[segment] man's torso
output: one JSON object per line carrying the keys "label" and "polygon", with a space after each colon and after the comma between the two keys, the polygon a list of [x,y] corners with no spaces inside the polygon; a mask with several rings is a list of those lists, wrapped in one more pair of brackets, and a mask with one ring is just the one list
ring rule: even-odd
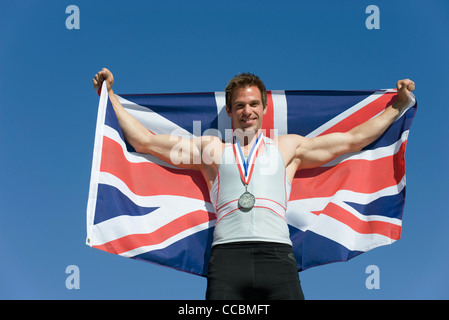
{"label": "man's torso", "polygon": [[[272,139],[265,138],[258,155],[255,159],[254,166],[249,182],[246,188],[237,164],[232,143],[225,144],[216,177],[211,187],[210,192],[211,201],[215,208],[217,217],[214,236],[214,245],[225,243],[245,241],[264,241],[291,244],[285,214],[290,191],[290,183],[286,175],[284,160],[277,146]],[[248,209],[242,208],[239,204],[238,199],[246,191],[254,195],[255,199],[254,207]]]}

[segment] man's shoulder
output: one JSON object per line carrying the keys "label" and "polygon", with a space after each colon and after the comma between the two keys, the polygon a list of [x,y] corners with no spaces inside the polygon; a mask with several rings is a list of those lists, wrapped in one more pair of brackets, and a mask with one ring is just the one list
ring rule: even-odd
{"label": "man's shoulder", "polygon": [[279,145],[284,145],[288,147],[288,145],[295,146],[299,143],[300,143],[306,138],[300,135],[294,134],[284,134],[286,135],[281,135],[276,139],[275,140],[278,144]]}
{"label": "man's shoulder", "polygon": [[277,145],[281,153],[286,159],[283,159],[289,161],[295,156],[298,149],[308,139],[300,135],[294,134],[287,134],[285,135],[279,136],[277,140]]}

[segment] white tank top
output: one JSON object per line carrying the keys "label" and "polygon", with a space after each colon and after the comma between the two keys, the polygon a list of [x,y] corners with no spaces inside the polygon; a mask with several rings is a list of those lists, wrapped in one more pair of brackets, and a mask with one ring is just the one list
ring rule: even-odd
{"label": "white tank top", "polygon": [[219,168],[218,174],[210,191],[211,201],[215,208],[217,219],[215,227],[213,245],[245,241],[260,241],[291,244],[288,227],[285,215],[291,187],[286,176],[285,165],[279,150],[271,139],[264,137],[265,151],[259,153],[255,163],[251,179],[247,190],[257,198],[254,206],[251,210],[240,209],[238,205],[238,199],[245,191],[245,187],[241,179],[233,151],[232,143],[226,143]]}

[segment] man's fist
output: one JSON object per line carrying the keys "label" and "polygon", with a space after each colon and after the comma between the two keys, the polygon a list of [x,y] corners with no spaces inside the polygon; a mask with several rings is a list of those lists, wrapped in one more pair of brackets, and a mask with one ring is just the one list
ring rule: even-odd
{"label": "man's fist", "polygon": [[408,79],[403,79],[405,80],[399,80],[397,83],[397,87],[398,91],[400,90],[404,90],[406,89],[411,92],[412,91],[415,89],[415,84],[412,80]]}
{"label": "man's fist", "polygon": [[405,107],[412,100],[411,96],[411,92],[415,89],[415,84],[412,80],[408,79],[403,79],[405,80],[401,80],[397,81],[397,91],[398,93],[397,100],[394,102],[398,104],[400,108]]}
{"label": "man's fist", "polygon": [[92,78],[94,88],[97,93],[100,94],[103,81],[106,81],[107,86],[107,90],[110,91],[112,88],[114,81],[113,75],[112,74],[108,69],[104,68],[102,70],[95,75],[93,79]]}

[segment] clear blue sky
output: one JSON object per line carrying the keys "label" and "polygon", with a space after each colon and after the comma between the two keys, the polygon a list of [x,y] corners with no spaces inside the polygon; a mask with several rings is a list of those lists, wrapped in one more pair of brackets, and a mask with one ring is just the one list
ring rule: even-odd
{"label": "clear blue sky", "polygon": [[[449,240],[448,236],[449,214],[447,209],[449,172],[449,111],[447,99],[449,66],[449,2],[445,0],[400,0],[234,1],[78,1],[62,1],[0,0],[0,295],[1,299],[204,299],[206,279],[166,268],[109,254],[85,245],[85,220],[98,100],[91,83],[92,76],[104,66],[114,72],[116,93],[144,93],[220,91],[235,73],[247,71],[260,75],[269,89],[373,89],[394,87],[397,79],[410,78],[416,82],[416,94],[419,105],[409,138],[406,155],[407,177],[407,195],[403,221],[402,238],[394,244],[375,249],[348,262],[331,264],[299,273],[307,299],[449,299]],[[372,3],[380,8],[380,30],[367,30],[365,8]],[[80,10],[80,30],[68,30],[65,25],[67,5],[76,4]],[[68,290],[65,286],[67,265],[77,265],[80,270],[80,290]],[[367,265],[377,265],[380,270],[380,290],[368,290],[365,286]]]}

